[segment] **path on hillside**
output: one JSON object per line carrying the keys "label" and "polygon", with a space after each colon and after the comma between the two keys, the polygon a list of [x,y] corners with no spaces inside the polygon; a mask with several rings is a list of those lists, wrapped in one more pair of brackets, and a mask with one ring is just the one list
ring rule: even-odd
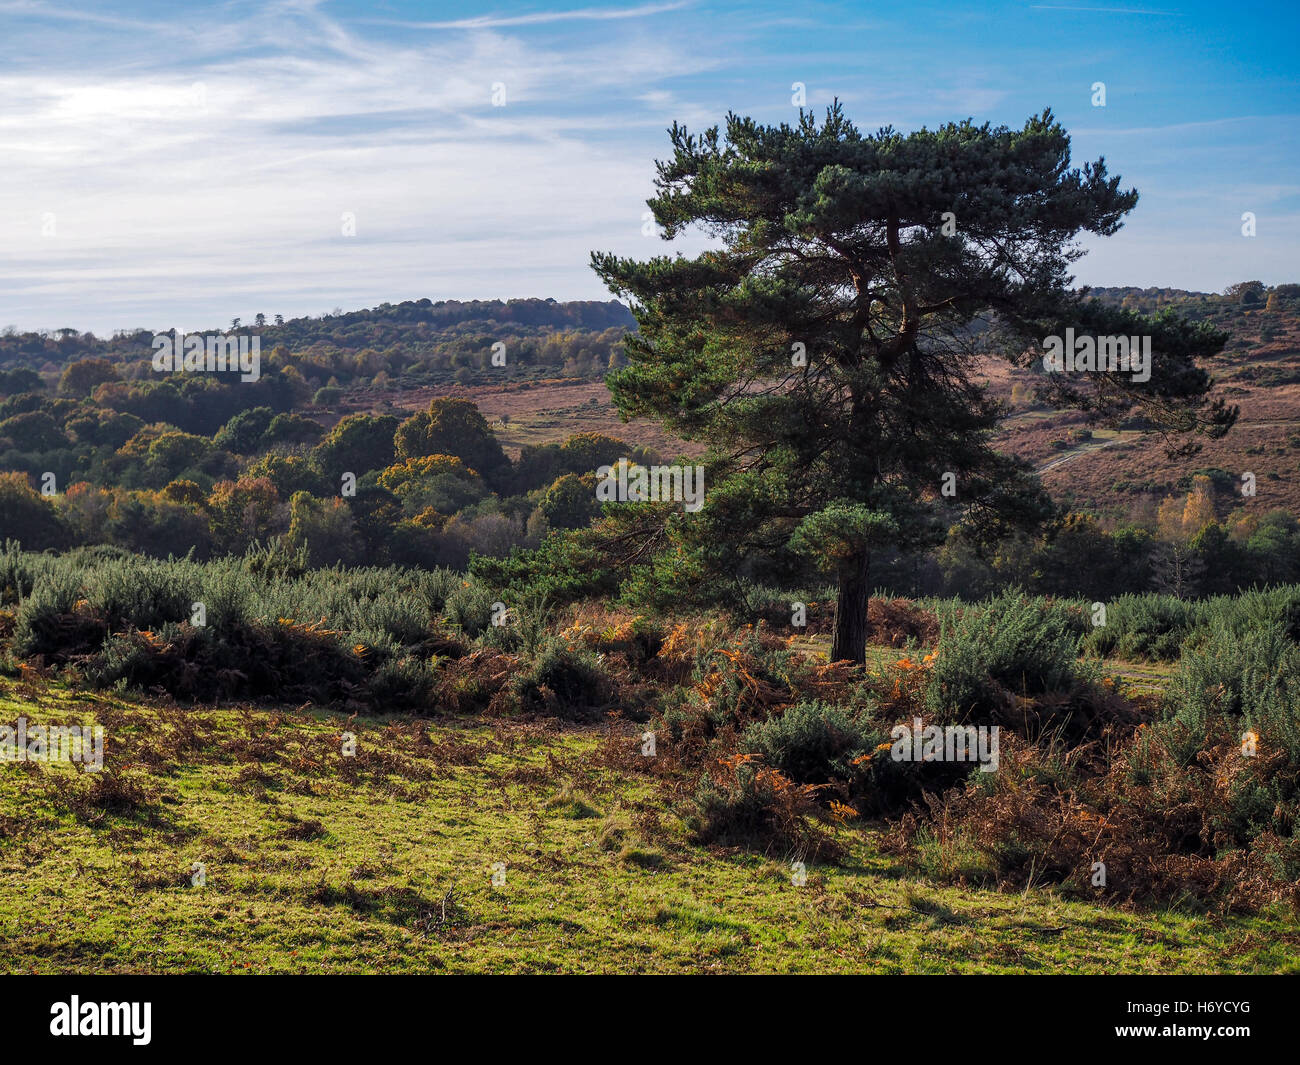
{"label": "path on hillside", "polygon": [[1075,458],[1088,453],[1098,451],[1123,441],[1128,438],[1121,436],[1117,437],[1078,448],[1055,458],[1038,468],[1037,472],[1040,476],[1067,463]]}
{"label": "path on hillside", "polygon": [[[1040,475],[1058,468],[1083,455],[1123,442],[1139,439],[1143,434],[1138,431],[1123,431],[1121,435],[1099,442],[1095,440],[1089,444],[1067,452],[1038,467],[1036,472]],[[1235,426],[1236,429],[1285,428],[1294,426],[1295,422],[1273,421],[1271,422],[1245,423]]]}

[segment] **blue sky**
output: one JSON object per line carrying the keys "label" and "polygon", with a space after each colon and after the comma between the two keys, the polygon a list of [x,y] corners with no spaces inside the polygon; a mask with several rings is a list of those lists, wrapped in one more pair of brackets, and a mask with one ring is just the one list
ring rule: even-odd
{"label": "blue sky", "polygon": [[[288,317],[418,298],[608,298],[586,263],[592,248],[646,256],[666,247],[640,231],[655,160],[666,153],[665,127],[676,120],[701,129],[734,110],[772,123],[795,118],[790,86],[802,81],[817,112],[837,95],[860,128],[915,128],[967,117],[1015,126],[1050,105],[1072,134],[1076,165],[1101,155],[1142,197],[1118,236],[1087,242],[1079,282],[1219,290],[1236,280],[1300,281],[1300,16],[1294,3],[857,3],[646,0],[511,3],[224,3],[0,0],[0,222],[0,324],[29,328],[205,328],[260,311]],[[1257,236],[1240,234],[1245,211],[1257,215]],[[1106,107],[1091,105],[1096,81],[1106,84]],[[505,106],[492,106],[493,83],[505,85]],[[355,236],[343,236],[345,213],[355,217]]]}

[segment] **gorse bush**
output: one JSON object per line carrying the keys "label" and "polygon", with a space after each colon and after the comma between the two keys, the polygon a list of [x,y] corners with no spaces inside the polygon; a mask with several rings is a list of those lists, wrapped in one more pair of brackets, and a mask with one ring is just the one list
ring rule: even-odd
{"label": "gorse bush", "polygon": [[612,688],[609,678],[596,656],[585,650],[571,647],[553,639],[541,649],[528,670],[514,678],[513,688],[522,708],[529,711],[542,711],[567,716],[579,716],[604,705],[609,698]]}
{"label": "gorse bush", "polygon": [[[432,656],[465,653],[441,628],[444,606],[476,634],[487,626],[492,596],[449,572],[394,568],[299,570],[277,547],[257,548],[244,557],[201,563],[189,559],[158,561],[109,550],[62,556],[23,554],[11,543],[0,557],[0,575],[10,600],[18,603],[12,647],[19,657],[45,656],[53,664],[75,660],[91,684],[162,688],[181,698],[256,697],[327,700],[358,700],[413,707],[434,688]],[[196,614],[203,624],[189,624]]]}
{"label": "gorse bush", "polygon": [[[1178,672],[1160,700],[1160,716],[1152,699],[1143,700],[1141,722],[1120,720],[1105,744],[1071,748],[1057,731],[1009,741],[998,773],[973,776],[963,788],[933,793],[937,800],[902,817],[884,843],[919,860],[936,837],[977,855],[999,879],[1022,886],[1042,879],[1060,884],[1071,894],[1096,896],[1090,877],[1096,861],[1105,861],[1109,879],[1106,896],[1252,909],[1282,897],[1300,904],[1300,649],[1289,633],[1289,609],[1294,597],[1286,590],[1276,589],[1228,600],[1207,601],[1186,616],[1189,629]],[[1146,612],[1146,619],[1171,615]]]}
{"label": "gorse bush", "polygon": [[38,606],[69,614],[82,598],[87,609],[117,628],[151,629],[169,622],[189,621],[194,603],[203,603],[210,627],[253,621],[275,622],[282,618],[319,623],[331,629],[388,636],[401,646],[419,644],[448,601],[445,590],[454,576],[458,597],[448,611],[476,633],[489,621],[492,596],[479,586],[465,587],[464,579],[447,571],[424,571],[397,567],[317,569],[293,576],[256,564],[264,553],[203,563],[187,560],[156,561],[135,556],[112,557],[75,564],[70,556],[59,557],[8,552],[0,556],[0,576],[24,592],[16,601],[31,598],[39,586]]}
{"label": "gorse bush", "polygon": [[63,569],[44,573],[34,581],[30,594],[23,599],[17,613],[13,644],[15,652],[22,657],[41,655],[57,656],[86,650],[105,634],[107,626],[77,624],[74,611],[81,595],[81,582],[76,573]]}
{"label": "gorse bush", "polygon": [[884,733],[861,724],[844,709],[807,700],[791,706],[778,716],[746,726],[740,736],[739,751],[761,755],[765,764],[777,769],[789,779],[802,784],[822,784],[835,780],[847,782],[860,774],[853,760],[870,753],[885,737]]}
{"label": "gorse bush", "polygon": [[459,573],[451,569],[439,568],[434,570],[418,571],[414,576],[416,594],[430,616],[439,616],[444,610],[447,602],[451,595],[464,584],[464,577]]}
{"label": "gorse bush", "polygon": [[1279,623],[1291,641],[1300,641],[1300,586],[1288,585],[1193,601],[1152,594],[1120,596],[1106,604],[1106,624],[1089,630],[1083,642],[1085,649],[1100,655],[1136,660],[1177,661],[1186,643],[1199,643],[1210,637],[1212,631],[1226,629],[1238,634]]}
{"label": "gorse bush", "polygon": [[495,596],[485,587],[462,580],[459,587],[455,589],[447,596],[443,610],[443,617],[447,624],[471,638],[480,636],[491,627]]}
{"label": "gorse bush", "polygon": [[253,620],[253,615],[259,583],[244,567],[220,566],[211,573],[203,588],[207,626],[215,631],[224,632],[249,623]]}
{"label": "gorse bush", "polygon": [[382,595],[363,603],[352,603],[350,609],[342,611],[341,626],[364,640],[386,640],[399,647],[418,645],[429,635],[430,616],[421,602],[413,598]]}
{"label": "gorse bush", "polygon": [[1198,603],[1200,628],[1205,632],[1217,625],[1223,625],[1238,635],[1279,624],[1288,639],[1300,643],[1300,586],[1289,585],[1265,589],[1248,591],[1236,596],[1217,596]]}
{"label": "gorse bush", "polygon": [[520,653],[535,658],[553,638],[554,626],[554,612],[543,599],[533,592],[516,601],[502,614],[496,614],[501,623],[489,623],[478,636],[478,642],[484,646],[495,648],[504,652]]}
{"label": "gorse bush", "polygon": [[244,557],[244,564],[250,573],[271,578],[298,577],[310,570],[309,550],[305,544],[295,549],[283,537],[275,536],[266,544],[254,543]]}
{"label": "gorse bush", "polygon": [[371,702],[383,709],[414,709],[423,707],[427,697],[437,683],[437,668],[432,662],[409,654],[391,653],[384,656],[365,681],[366,693]]}
{"label": "gorse bush", "polygon": [[1177,658],[1182,644],[1197,623],[1199,611],[1197,605],[1171,596],[1153,595],[1124,595],[1106,604],[1106,623],[1091,630],[1084,639],[1084,647],[1097,654],[1133,660],[1152,659],[1169,661]]}
{"label": "gorse bush", "polygon": [[937,657],[926,688],[926,708],[938,718],[962,720],[990,716],[1002,707],[1010,695],[1068,693],[1082,681],[1095,679],[1094,672],[1078,661],[1079,619],[1065,606],[1010,591],[978,607],[968,607],[959,613],[954,607],[941,612],[941,632]]}
{"label": "gorse bush", "polygon": [[7,540],[0,552],[0,605],[16,603],[31,593],[36,576],[35,567],[30,564],[30,556],[24,555],[17,541]]}
{"label": "gorse bush", "polygon": [[517,639],[520,650],[525,654],[534,657],[539,654],[549,641],[553,627],[554,611],[543,596],[534,594],[522,599],[512,610],[512,623],[510,627]]}
{"label": "gorse bush", "polygon": [[113,560],[88,570],[83,580],[88,607],[106,620],[111,630],[116,631],[128,626],[146,630],[190,617],[195,586],[178,568],[149,564],[144,559]]}
{"label": "gorse bush", "polygon": [[1221,617],[1208,632],[1208,638],[1184,654],[1173,684],[1165,697],[1170,713],[1170,734],[1182,741],[1175,744],[1185,762],[1192,759],[1212,722],[1220,718],[1231,719],[1235,732],[1254,731],[1263,743],[1281,747],[1291,767],[1300,767],[1300,647],[1292,641],[1281,621],[1240,632]]}
{"label": "gorse bush", "polygon": [[701,779],[693,797],[693,811],[685,820],[697,841],[751,847],[789,859],[793,858],[836,861],[844,855],[842,845],[823,829],[817,820],[816,785],[797,784],[778,770],[738,757],[726,760],[717,771]]}
{"label": "gorse bush", "polygon": [[[369,703],[384,708],[430,708],[435,690],[441,690],[440,663],[470,654],[472,640],[485,650],[522,655],[528,663],[493,671],[493,686],[482,687],[488,703],[513,675],[513,705],[530,712],[579,716],[607,704],[613,686],[595,654],[555,643],[551,608],[539,594],[513,596],[505,625],[492,624],[498,594],[462,574],[395,567],[300,569],[275,544],[251,550],[245,557],[202,562],[187,559],[160,561],[113,553],[72,565],[69,559],[5,551],[0,563],[11,587],[23,589],[14,624],[13,650],[21,657],[43,655],[54,664],[74,663],[92,685],[163,689],[186,699],[253,698]],[[451,691],[451,705],[479,704],[458,689]]]}

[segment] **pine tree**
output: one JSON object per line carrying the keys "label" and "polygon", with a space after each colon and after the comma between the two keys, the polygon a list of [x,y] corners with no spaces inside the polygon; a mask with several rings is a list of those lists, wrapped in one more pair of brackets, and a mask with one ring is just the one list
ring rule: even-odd
{"label": "pine tree", "polygon": [[764,126],[738,115],[698,136],[675,124],[670,131],[673,156],[657,165],[656,195],[647,202],[666,239],[697,225],[719,245],[693,258],[660,256],[644,262],[594,252],[593,267],[614,294],[630,299],[640,331],[624,341],[629,365],[607,379],[622,415],[656,417],[678,435],[709,444],[707,501],[697,514],[668,518],[651,536],[671,535],[683,572],[741,571],[750,560],[803,552],[815,558],[839,583],[831,658],[864,662],[872,556],[900,543],[912,549],[939,542],[954,516],[986,539],[1045,518],[1050,505],[1027,464],[995,453],[990,442],[1001,408],[980,384],[980,359],[992,353],[1025,367],[1041,356],[1043,339],[1072,325],[1078,334],[1152,335],[1155,366],[1145,385],[1120,374],[1044,375],[1039,401],[1082,408],[1113,422],[1136,406],[1162,432],[1226,432],[1236,413],[1206,399],[1211,380],[1193,361],[1222,349],[1224,334],[1162,314],[1152,319],[1087,300],[1069,287],[1078,233],[1112,234],[1138,199],[1098,162],[1070,170],[1069,137],[1048,110],[1017,130],[963,122],[904,135],[889,128],[863,137],[835,103],[822,123],[803,113],[797,125]]}

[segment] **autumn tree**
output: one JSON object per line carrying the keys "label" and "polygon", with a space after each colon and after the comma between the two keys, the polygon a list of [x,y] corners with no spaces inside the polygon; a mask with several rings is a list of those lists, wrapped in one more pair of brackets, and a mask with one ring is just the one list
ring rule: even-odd
{"label": "autumn tree", "polygon": [[481,500],[488,494],[480,477],[456,457],[447,455],[432,455],[408,459],[389,467],[378,476],[379,484],[399,498],[408,514],[415,515],[429,508],[443,515],[453,514]]}
{"label": "autumn tree", "polygon": [[394,456],[394,434],[399,424],[398,419],[389,415],[353,414],[339,421],[312,451],[313,463],[336,486],[342,474],[351,473],[358,478],[369,471],[383,469],[392,463]]}
{"label": "autumn tree", "polygon": [[427,411],[419,412],[400,424],[395,436],[396,454],[401,459],[438,455],[455,456],[490,484],[498,484],[510,471],[509,461],[495,435],[476,405],[464,399],[433,399]]}
{"label": "autumn tree", "polygon": [[1263,282],[1256,280],[1250,280],[1236,283],[1228,286],[1224,291],[1224,295],[1233,301],[1249,305],[1259,304],[1265,291],[1265,286]]}
{"label": "autumn tree", "polygon": [[694,135],[674,123],[671,157],[659,163],[650,210],[668,240],[695,226],[714,240],[700,255],[635,260],[594,252],[593,267],[614,294],[630,300],[640,331],[624,340],[629,365],[607,379],[622,415],[655,417],[680,436],[709,445],[707,498],[700,512],[663,521],[681,572],[740,572],[753,558],[805,551],[831,573],[838,586],[832,658],[864,662],[873,556],[902,543],[912,548],[939,542],[952,516],[988,537],[1043,519],[1051,508],[1027,465],[996,453],[990,441],[1002,408],[982,385],[981,360],[993,355],[1028,368],[1042,355],[1044,338],[1073,327],[1078,334],[1152,335],[1155,365],[1149,382],[1136,383],[1130,374],[1043,374],[1038,399],[1115,421],[1138,405],[1150,424],[1165,432],[1226,431],[1234,414],[1206,400],[1211,380],[1195,363],[1223,347],[1223,334],[1164,315],[1150,319],[1088,300],[1070,287],[1079,233],[1113,234],[1139,198],[1098,162],[1070,169],[1070,138],[1048,110],[1016,130],[965,121],[903,135],[889,127],[863,136],[835,104],[822,123],[804,113],[796,125],[767,126],[730,114],[725,127]]}
{"label": "autumn tree", "polygon": [[0,526],[6,538],[13,538],[29,551],[40,551],[66,546],[67,530],[56,512],[52,500],[37,492],[31,485],[26,475],[16,472],[0,473]]}
{"label": "autumn tree", "polygon": [[577,529],[587,526],[598,514],[600,509],[595,494],[596,478],[592,475],[580,476],[573,474],[565,474],[559,478],[545,491],[539,504],[539,511],[550,529]]}
{"label": "autumn tree", "polygon": [[65,395],[83,397],[90,395],[100,384],[119,380],[119,375],[115,366],[105,359],[89,358],[73,362],[64,370],[59,383],[59,391]]}
{"label": "autumn tree", "polygon": [[1216,521],[1213,486],[1209,476],[1201,474],[1194,476],[1192,488],[1187,497],[1182,518],[1183,535],[1190,540],[1194,537],[1207,525]]}
{"label": "autumn tree", "polygon": [[206,505],[214,541],[230,553],[242,553],[255,543],[266,542],[286,532],[288,527],[288,508],[281,500],[270,479],[242,477],[237,481],[225,481],[215,484]]}
{"label": "autumn tree", "polygon": [[297,492],[290,501],[290,522],[287,537],[289,545],[293,548],[306,551],[313,566],[325,566],[339,563],[351,565],[362,560],[362,544],[349,506],[342,498],[319,499],[306,492]]}

